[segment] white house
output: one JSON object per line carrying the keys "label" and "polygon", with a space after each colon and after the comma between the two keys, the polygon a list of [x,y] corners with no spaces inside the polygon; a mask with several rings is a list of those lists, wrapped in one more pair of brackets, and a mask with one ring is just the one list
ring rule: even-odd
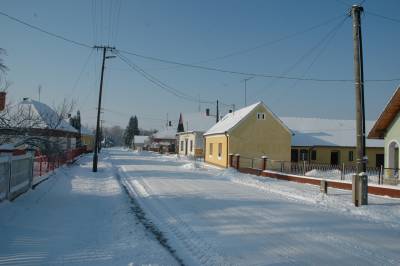
{"label": "white house", "polygon": [[209,109],[207,109],[206,112],[190,113],[182,114],[182,120],[184,131],[177,134],[178,138],[178,146],[179,148],[178,153],[181,155],[189,156],[202,157],[203,156],[204,142],[203,134],[216,123],[216,119],[214,116],[210,116]]}

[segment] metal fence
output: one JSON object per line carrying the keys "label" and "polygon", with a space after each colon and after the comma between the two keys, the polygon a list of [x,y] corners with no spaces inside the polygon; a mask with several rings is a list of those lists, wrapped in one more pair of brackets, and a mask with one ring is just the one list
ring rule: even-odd
{"label": "metal fence", "polygon": [[[266,169],[285,173],[290,174],[312,177],[329,179],[338,180],[344,180],[351,181],[353,175],[357,173],[357,166],[353,164],[348,165],[344,164],[340,165],[320,164],[304,162],[290,162],[282,161],[268,160]],[[382,167],[367,167],[366,172],[368,176],[369,182],[379,184],[383,184],[385,175],[385,169]]]}
{"label": "metal fence", "polygon": [[[292,162],[266,159],[265,157],[255,158],[244,157],[237,154],[229,154],[229,165],[234,168],[262,170],[269,170],[289,174],[312,177],[336,180],[351,181],[353,175],[357,173],[357,164],[346,164],[336,165],[324,164],[310,163],[306,161],[298,162]],[[367,167],[366,172],[369,182],[377,184],[387,184],[396,185],[400,184],[399,175],[399,169],[389,168],[385,168],[381,167]]]}

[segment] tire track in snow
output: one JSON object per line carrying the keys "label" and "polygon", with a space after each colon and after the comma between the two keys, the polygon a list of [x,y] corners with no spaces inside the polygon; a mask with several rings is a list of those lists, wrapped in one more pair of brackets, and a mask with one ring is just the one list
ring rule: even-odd
{"label": "tire track in snow", "polygon": [[118,170],[115,171],[118,180],[125,191],[129,197],[132,205],[131,207],[134,214],[139,221],[145,228],[148,231],[155,237],[162,247],[164,247],[177,262],[180,265],[185,265],[182,259],[177,255],[175,250],[168,244],[168,240],[164,235],[155,225],[152,221],[147,218],[146,214],[142,208],[141,204],[138,202],[137,197],[138,192],[129,184],[125,177],[121,177]]}
{"label": "tire track in snow", "polygon": [[[163,211],[165,216],[170,220],[174,221],[173,223],[169,222],[170,228],[178,237],[182,241],[186,244],[187,247],[194,257],[196,257],[201,264],[202,265],[227,265],[222,256],[215,252],[216,248],[209,243],[205,242],[199,235],[190,228],[187,223],[186,223],[161,200],[155,197],[158,203],[157,205],[162,206],[159,210]],[[139,181],[149,195],[154,195],[153,191],[149,186],[143,178]]]}

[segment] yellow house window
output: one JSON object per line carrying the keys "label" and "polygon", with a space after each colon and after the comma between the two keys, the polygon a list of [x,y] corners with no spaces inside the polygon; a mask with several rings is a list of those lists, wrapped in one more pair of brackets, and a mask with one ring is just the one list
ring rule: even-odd
{"label": "yellow house window", "polygon": [[221,159],[222,153],[222,143],[218,143],[218,158]]}
{"label": "yellow house window", "polygon": [[210,143],[209,146],[209,155],[211,156],[213,153],[213,143]]}
{"label": "yellow house window", "polygon": [[349,151],[348,157],[349,159],[349,161],[353,161],[354,160],[354,156],[353,151]]}

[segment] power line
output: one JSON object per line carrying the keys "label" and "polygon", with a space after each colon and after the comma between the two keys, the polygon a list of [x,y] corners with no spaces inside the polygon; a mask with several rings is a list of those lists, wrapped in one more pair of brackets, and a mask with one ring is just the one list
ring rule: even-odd
{"label": "power line", "polygon": [[[195,62],[192,64],[206,63],[218,60],[224,59],[235,56],[248,53],[258,49],[262,48],[279,43],[283,41],[291,39],[298,36],[309,32],[321,27],[329,24],[338,19],[343,17],[345,15],[338,15],[340,16],[335,16],[331,18],[313,26],[307,28],[281,37],[274,40],[272,40],[253,46],[249,48],[241,49],[219,56],[208,59]],[[167,68],[166,69],[176,68],[179,67],[178,65],[177,67],[173,67]]]}
{"label": "power line", "polygon": [[[178,65],[190,68],[224,73],[245,76],[250,76],[266,78],[272,78],[281,79],[294,80],[314,82],[330,82],[328,83],[337,82],[354,82],[354,79],[331,79],[309,78],[305,78],[293,76],[280,75],[272,74],[267,74],[247,72],[230,70],[220,68],[203,66],[201,65],[197,65],[180,62],[159,58],[158,57],[148,56],[124,50],[117,49],[118,52],[127,54],[135,56],[141,58],[153,61],[157,61],[162,63]],[[381,82],[400,81],[400,76],[395,78],[385,79],[373,79],[365,80],[365,82]]]}
{"label": "power line", "polygon": [[400,19],[393,18],[383,15],[373,12],[367,11],[363,11],[367,14],[377,17],[390,21],[398,23],[400,23]]}
{"label": "power line", "polygon": [[[152,83],[172,94],[179,98],[194,102],[198,102],[199,100],[194,97],[180,91],[161,81],[155,77],[151,75],[125,57],[118,53],[118,57],[123,61],[132,69],[141,75],[146,79]],[[211,101],[199,101],[203,103],[212,103]]]}
{"label": "power line", "polygon": [[63,40],[70,43],[83,47],[88,48],[92,48],[92,46],[87,44],[70,39],[55,33],[53,33],[37,26],[30,24],[17,18],[5,13],[1,11],[0,10],[0,15],[1,15],[9,19],[24,25],[32,29],[34,29],[41,32],[58,39]]}

